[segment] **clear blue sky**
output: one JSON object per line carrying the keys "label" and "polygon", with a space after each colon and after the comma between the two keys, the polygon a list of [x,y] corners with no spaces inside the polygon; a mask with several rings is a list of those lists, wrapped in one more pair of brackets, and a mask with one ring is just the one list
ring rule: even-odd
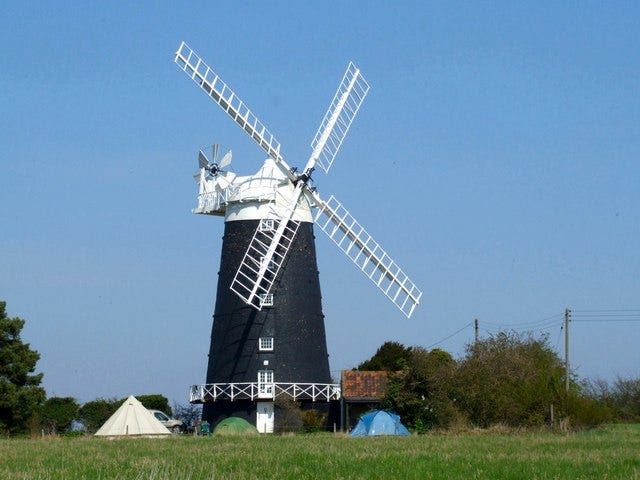
{"label": "clear blue sky", "polygon": [[[637,2],[367,2],[315,2],[304,6],[296,2],[190,2],[189,6],[166,2],[9,2],[0,18],[0,123],[0,298],[8,302],[8,314],[28,320],[22,337],[42,354],[38,366],[49,394],[87,399],[157,392],[186,403],[188,386],[204,381],[223,226],[221,219],[190,214],[196,200],[197,151],[217,142],[233,149],[236,173],[254,173],[265,156],[173,63],[173,53],[183,39],[213,66],[279,139],[288,163],[302,167],[310,151],[308,145],[349,60],[357,62],[372,89],[329,175],[317,172],[314,180],[324,196],[334,193],[424,290],[423,304],[408,321],[319,232],[317,241],[331,369],[335,371],[357,365],[387,339],[428,347],[463,329],[438,345],[459,357],[474,334],[468,324],[479,317],[482,336],[507,328],[547,327],[551,344],[563,355],[562,310],[634,309],[640,314],[640,8]],[[640,316],[626,322],[597,321],[572,323],[572,364],[582,378],[640,375]]]}

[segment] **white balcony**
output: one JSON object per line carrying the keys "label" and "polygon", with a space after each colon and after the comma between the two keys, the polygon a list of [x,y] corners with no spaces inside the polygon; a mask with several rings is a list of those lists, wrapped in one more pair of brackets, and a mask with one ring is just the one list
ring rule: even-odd
{"label": "white balcony", "polygon": [[220,383],[193,385],[190,389],[190,403],[207,403],[221,401],[250,400],[254,401],[268,398],[273,399],[283,395],[291,397],[295,401],[304,400],[316,402],[327,402],[340,399],[341,391],[339,384],[299,383],[276,383],[264,384],[256,382],[246,382],[242,383]]}

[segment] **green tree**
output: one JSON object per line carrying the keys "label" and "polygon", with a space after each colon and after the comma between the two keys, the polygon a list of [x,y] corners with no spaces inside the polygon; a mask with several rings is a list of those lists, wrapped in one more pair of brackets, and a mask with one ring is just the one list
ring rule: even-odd
{"label": "green tree", "polygon": [[484,427],[499,423],[515,426],[526,426],[541,425],[547,422],[551,403],[555,406],[557,417],[568,414],[564,383],[564,365],[556,352],[551,349],[546,336],[535,338],[529,334],[520,334],[508,332],[503,332],[467,346],[466,355],[460,362],[455,375],[455,395],[460,405],[474,424]]}
{"label": "green tree", "polygon": [[608,409],[612,418],[619,421],[637,423],[640,419],[640,378],[622,378],[618,377],[611,386],[607,381],[600,379],[585,382],[583,389],[586,395],[597,401]]}
{"label": "green tree", "polygon": [[115,399],[108,399],[100,398],[86,403],[82,405],[79,410],[78,415],[90,432],[94,432],[100,428],[104,423],[119,407],[122,403],[122,401]]}
{"label": "green tree", "polygon": [[386,392],[381,406],[386,409],[392,410],[399,414],[406,425],[419,432],[424,432],[427,428],[438,427],[448,427],[459,415],[450,397],[451,381],[456,363],[450,354],[440,349],[427,350],[421,347],[413,347],[410,352],[406,364],[402,370],[390,374]]}
{"label": "green tree", "polygon": [[[136,400],[140,401],[145,408],[150,409],[159,410],[165,413],[169,416],[172,416],[172,410],[169,404],[168,400],[164,395],[158,394],[152,394],[148,395],[144,395],[136,396]],[[122,399],[120,402],[121,405],[126,399]]]}
{"label": "green tree", "polygon": [[357,370],[364,371],[386,371],[393,372],[401,370],[406,366],[409,359],[412,347],[405,347],[400,342],[387,341],[379,347],[374,355],[370,359],[363,362],[357,367]]}
{"label": "green tree", "polygon": [[72,421],[77,418],[79,408],[79,404],[74,398],[68,397],[50,397],[44,403],[41,413],[41,422],[44,428],[51,433],[66,431],[70,426]]}
{"label": "green tree", "polygon": [[34,374],[36,364],[40,357],[39,353],[30,349],[30,345],[22,341],[20,334],[26,322],[19,318],[8,318],[6,314],[6,302],[0,300],[0,432],[12,434],[26,431],[28,424],[35,416],[39,407],[43,403],[46,396],[45,390],[39,386],[41,382],[43,374]]}
{"label": "green tree", "polygon": [[628,422],[636,422],[640,421],[640,378],[618,378],[614,383],[614,405],[618,411],[618,415],[621,420]]}

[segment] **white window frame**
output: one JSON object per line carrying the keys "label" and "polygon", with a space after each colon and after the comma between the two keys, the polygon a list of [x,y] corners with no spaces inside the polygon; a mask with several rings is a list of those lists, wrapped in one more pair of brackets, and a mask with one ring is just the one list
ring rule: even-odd
{"label": "white window frame", "polygon": [[273,351],[274,349],[274,338],[272,337],[260,337],[259,340],[258,344],[259,348],[259,351]]}
{"label": "white window frame", "polygon": [[273,231],[275,228],[275,223],[274,219],[260,219],[259,224],[258,230],[261,232]]}
{"label": "white window frame", "polygon": [[258,398],[273,398],[275,393],[274,378],[274,370],[258,370],[257,374],[258,392]]}
{"label": "white window frame", "polygon": [[261,307],[269,306],[273,306],[274,304],[274,294],[268,293],[262,293],[264,294],[260,294],[260,303]]}

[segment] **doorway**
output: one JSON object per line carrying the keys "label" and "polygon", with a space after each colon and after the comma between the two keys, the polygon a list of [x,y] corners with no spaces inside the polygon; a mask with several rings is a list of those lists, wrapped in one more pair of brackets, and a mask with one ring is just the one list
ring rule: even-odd
{"label": "doorway", "polygon": [[256,421],[256,427],[259,433],[273,433],[274,429],[274,402],[257,402]]}

